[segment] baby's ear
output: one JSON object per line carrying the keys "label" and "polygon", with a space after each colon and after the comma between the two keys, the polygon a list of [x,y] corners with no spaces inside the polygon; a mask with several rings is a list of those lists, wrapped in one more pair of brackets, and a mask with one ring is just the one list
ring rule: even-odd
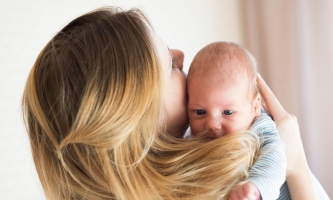
{"label": "baby's ear", "polygon": [[257,117],[261,115],[261,97],[260,93],[258,93],[254,96],[253,107],[255,114],[256,118]]}

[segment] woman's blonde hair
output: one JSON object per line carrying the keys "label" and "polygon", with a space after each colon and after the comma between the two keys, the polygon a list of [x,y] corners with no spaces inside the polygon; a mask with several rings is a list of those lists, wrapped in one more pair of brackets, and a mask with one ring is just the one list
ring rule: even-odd
{"label": "woman's blonde hair", "polygon": [[35,165],[47,199],[197,199],[222,199],[227,197],[232,187],[247,178],[249,168],[252,164],[259,147],[259,140],[250,134],[233,134],[214,140],[206,138],[178,139],[166,134],[159,124],[163,108],[163,71],[150,33],[151,27],[144,15],[138,10],[123,11],[117,8],[102,8],[76,18],[52,38],[39,55],[28,77],[23,97],[23,112]]}

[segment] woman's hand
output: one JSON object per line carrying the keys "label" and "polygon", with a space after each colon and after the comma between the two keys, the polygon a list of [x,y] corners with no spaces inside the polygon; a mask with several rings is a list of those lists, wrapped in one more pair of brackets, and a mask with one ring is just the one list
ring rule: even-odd
{"label": "woman's hand", "polygon": [[293,173],[298,170],[299,165],[307,164],[305,154],[300,135],[299,128],[296,117],[287,113],[273,93],[267,85],[260,75],[258,75],[257,79],[259,90],[264,101],[263,105],[265,109],[273,118],[277,126],[278,132],[286,147],[287,167],[287,176]]}
{"label": "woman's hand", "polygon": [[296,117],[287,113],[281,105],[278,100],[262,78],[258,73],[257,80],[259,90],[264,101],[263,105],[265,109],[273,118],[276,124],[278,132],[286,147],[287,167],[287,172],[286,176],[288,185],[292,199],[316,199],[315,191],[313,185],[311,176],[311,172],[308,166],[302,142]]}

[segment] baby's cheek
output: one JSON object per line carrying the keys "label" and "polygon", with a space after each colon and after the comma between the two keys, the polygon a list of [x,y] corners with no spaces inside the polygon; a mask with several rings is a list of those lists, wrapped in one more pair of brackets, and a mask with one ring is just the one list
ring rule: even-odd
{"label": "baby's cheek", "polygon": [[191,123],[193,124],[190,124],[192,134],[195,135],[197,135],[197,130],[195,126],[195,124]]}
{"label": "baby's cheek", "polygon": [[201,131],[199,127],[200,127],[198,124],[198,122],[191,122],[190,125],[191,127],[191,131],[194,136],[199,134]]}
{"label": "baby's cheek", "polygon": [[225,126],[225,130],[226,134],[236,133],[242,131],[247,129],[244,129],[245,125],[244,127],[244,122],[234,121],[232,122],[231,122]]}

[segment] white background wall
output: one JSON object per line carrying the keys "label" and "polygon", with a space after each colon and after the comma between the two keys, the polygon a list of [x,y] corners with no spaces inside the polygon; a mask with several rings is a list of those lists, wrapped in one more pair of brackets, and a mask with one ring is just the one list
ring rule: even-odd
{"label": "white background wall", "polygon": [[74,18],[84,13],[101,6],[113,5],[124,8],[139,7],[147,14],[161,38],[172,48],[177,48],[185,51],[185,70],[186,72],[193,57],[198,50],[209,43],[218,40],[225,40],[237,42],[243,44],[243,33],[239,10],[239,0],[193,0],[189,1],[181,0],[121,0],[117,1],[97,0],[92,1],[86,0],[0,0],[0,199],[8,200],[15,199],[44,199],[43,194],[32,160],[27,136],[21,119],[20,102],[26,78],[37,56],[46,43],[51,39],[53,35]]}

